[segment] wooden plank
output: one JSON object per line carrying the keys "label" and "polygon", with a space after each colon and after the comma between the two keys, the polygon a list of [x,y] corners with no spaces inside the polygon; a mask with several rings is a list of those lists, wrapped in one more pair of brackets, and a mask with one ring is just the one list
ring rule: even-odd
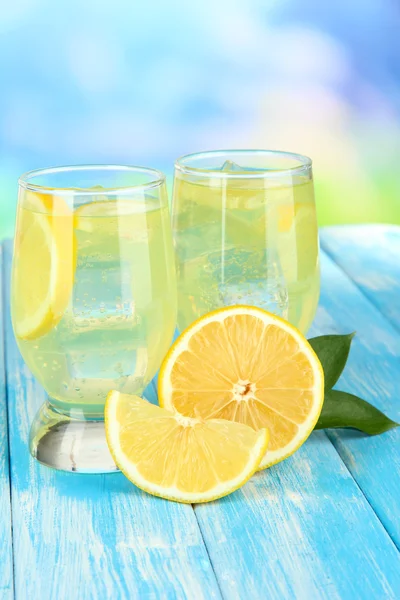
{"label": "wooden plank", "polygon": [[[145,494],[129,483],[122,474],[98,475],[82,475],[57,472],[40,465],[29,456],[27,444],[29,427],[36,411],[44,399],[44,392],[31,375],[18,352],[14,339],[9,318],[6,322],[9,415],[16,597],[32,600],[141,599],[200,599],[221,598],[220,593],[194,513],[190,506],[171,503]],[[10,267],[11,253],[7,245],[6,260],[7,272]]]}
{"label": "wooden plank", "polygon": [[[196,507],[196,511],[224,596],[228,598],[396,598],[400,588],[398,554],[376,517],[323,433],[318,433],[291,459],[256,477],[237,493],[219,502]],[[64,584],[61,591],[73,598],[76,584],[83,576],[72,577],[66,556],[83,553],[73,558],[75,569],[83,571],[78,559],[87,565],[85,575],[98,578],[101,569],[111,585],[99,591],[113,589],[113,598],[124,597],[126,586],[121,590],[108,573],[110,546],[115,540],[115,521],[105,521],[108,532],[92,516],[96,508],[91,487],[105,487],[97,494],[127,492],[126,488],[107,491],[107,478],[114,479],[120,476],[92,477],[56,474],[34,464],[26,458],[25,463],[17,470],[21,485],[18,502],[21,507],[19,519],[28,541],[34,530],[34,540],[44,533],[54,547],[54,536],[61,540],[58,558]],[[43,558],[47,569],[40,566],[42,579],[36,577],[35,585],[44,584],[43,573],[48,574],[55,562],[54,551],[42,552],[33,551],[32,561]],[[16,410],[11,420],[16,424],[16,433],[22,431],[26,443],[28,418]],[[50,493],[30,495],[30,468],[33,472],[35,490],[41,484],[50,483]],[[61,513],[73,515],[76,527],[66,526],[67,539],[59,525]],[[49,521],[36,513],[43,500],[50,506]],[[32,391],[21,400],[43,393],[24,372]],[[92,534],[85,531],[88,527],[93,529],[100,530],[102,553]],[[15,435],[22,447],[16,455],[18,463],[27,446]],[[145,561],[142,577],[152,568],[152,562]],[[193,586],[187,597],[199,597],[197,588]],[[122,507],[132,519],[131,502]],[[91,498],[89,507],[76,503],[77,498],[86,501]],[[82,584],[78,598],[90,589]],[[149,539],[147,528],[141,527],[143,538]],[[25,406],[33,412],[32,399]],[[66,543],[74,531],[73,544]],[[36,575],[31,565],[27,575]],[[78,518],[82,507],[85,518]],[[126,560],[123,568],[132,569]],[[60,590],[52,588],[61,599]],[[71,583],[65,591],[67,577]],[[93,480],[104,483],[93,486]],[[20,594],[23,598],[25,589],[20,588]],[[90,558],[95,561],[94,568],[90,564]],[[139,560],[136,552],[132,561]],[[24,370],[17,363],[19,373]],[[73,505],[66,510],[64,504]],[[75,539],[83,536],[85,541]],[[27,503],[33,506],[26,510]]]}
{"label": "wooden plank", "polygon": [[[307,443],[290,459],[253,478],[244,488],[233,495],[210,505],[198,505],[195,509],[223,595],[228,598],[331,598],[350,599],[398,598],[400,593],[399,554],[344,465],[337,458],[324,433],[320,432],[313,435]],[[343,303],[347,303],[347,294],[354,291],[343,287],[344,275],[323,256],[323,274],[321,305],[313,334],[342,331],[335,323],[336,314],[327,322],[327,312],[333,286],[341,291]],[[371,470],[371,480],[376,476],[376,470]],[[376,440],[366,439],[366,451],[370,442]]]}
{"label": "wooden plank", "polygon": [[325,599],[333,600],[398,599],[400,590],[400,558],[397,550],[324,433],[316,432],[291,458],[255,476],[240,490],[218,502],[196,506],[195,510],[224,597],[233,600],[248,598],[254,600]]}
{"label": "wooden plank", "polygon": [[4,314],[4,290],[2,277],[3,273],[3,252],[0,244],[0,359],[0,533],[1,547],[0,572],[0,597],[5,600],[11,600],[13,597],[13,564],[12,547],[11,514],[10,487],[7,412],[6,384],[5,365]]}
{"label": "wooden plank", "polygon": [[[330,260],[326,258],[322,261],[323,271],[323,282],[320,306],[313,333],[324,333],[357,331],[348,364],[338,387],[364,397],[386,413],[395,420],[400,421],[399,391],[400,387],[400,334],[359,290],[353,282]],[[380,436],[370,437],[348,430],[330,430],[329,437],[399,549],[400,547],[400,429],[394,429]],[[339,232],[335,229],[322,231],[322,244],[327,247],[337,261],[350,270],[359,283],[368,279],[364,272],[369,270],[374,252],[373,248],[362,258],[355,260],[353,256],[364,252],[366,245],[371,248],[370,243],[365,241],[365,236],[361,235],[359,239],[363,240],[358,247],[355,243],[349,244],[345,233]],[[376,254],[380,252],[383,237],[374,234],[373,228],[367,227],[367,238],[375,240]],[[376,296],[370,286],[368,293],[375,304],[381,304],[382,293]],[[354,228],[346,228],[351,239],[354,239]],[[379,270],[374,277],[373,281],[378,282]],[[330,243],[333,238],[342,242]]]}
{"label": "wooden plank", "polygon": [[[400,594],[400,554],[356,483],[323,432],[313,434],[304,446],[292,457],[253,478],[246,486],[231,496],[210,505],[198,505],[195,509],[222,592],[227,598],[278,599],[294,598],[333,599],[398,598]],[[357,314],[359,319],[363,318],[361,312],[365,309],[367,322],[370,308],[367,303],[354,298],[356,291],[340,270],[323,256],[323,275],[321,303],[314,329],[315,334],[350,330],[347,325],[340,325],[343,307],[355,302],[348,314]],[[370,481],[383,496],[387,490],[384,479],[396,466],[388,460],[385,467],[385,455],[390,456],[387,435],[381,438],[364,438],[356,436],[363,446],[364,455],[374,456],[374,447],[381,445],[380,462],[370,465]],[[366,361],[366,348],[360,350],[361,341],[357,341],[355,353],[359,357],[353,355],[346,379],[361,382]],[[334,289],[341,298],[333,311],[330,297]],[[350,467],[357,472],[360,467],[358,455]],[[377,361],[373,355],[370,366]],[[369,347],[374,344],[369,337]],[[352,434],[341,434],[350,438]]]}
{"label": "wooden plank", "polygon": [[373,304],[377,306],[385,317],[392,321],[396,328],[400,330],[400,227],[391,225],[351,225],[347,226],[324,228],[321,233],[321,244],[324,249],[342,269],[346,272]]}

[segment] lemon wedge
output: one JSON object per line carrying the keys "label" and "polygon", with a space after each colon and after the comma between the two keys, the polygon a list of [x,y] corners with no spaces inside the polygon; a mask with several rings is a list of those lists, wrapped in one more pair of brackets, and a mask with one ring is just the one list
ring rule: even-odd
{"label": "lemon wedge", "polygon": [[244,484],[256,470],[265,452],[269,436],[265,429],[257,431],[243,424],[215,419],[205,421],[201,419],[185,417],[153,405],[138,397],[111,391],[107,398],[105,409],[106,436],[111,453],[120,470],[138,487],[153,495],[178,502],[189,503],[207,502],[229,494]]}
{"label": "lemon wedge", "polygon": [[256,307],[238,305],[217,310],[202,317],[184,331],[171,348],[162,365],[159,377],[158,390],[160,405],[169,410],[174,410],[187,417],[203,419],[225,419],[250,426],[257,430],[264,427],[270,431],[271,440],[259,468],[265,468],[282,460],[292,454],[307,438],[315,426],[322,408],[323,400],[324,380],[322,366],[310,345],[300,332],[289,323],[276,316]]}

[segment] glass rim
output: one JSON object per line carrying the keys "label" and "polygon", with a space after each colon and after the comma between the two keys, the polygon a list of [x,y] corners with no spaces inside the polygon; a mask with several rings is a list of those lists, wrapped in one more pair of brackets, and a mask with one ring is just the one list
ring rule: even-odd
{"label": "glass rim", "polygon": [[[83,165],[71,165],[43,168],[28,171],[22,174],[18,180],[18,186],[30,191],[48,194],[64,194],[79,193],[79,195],[94,196],[100,193],[107,194],[125,194],[158,187],[165,183],[166,178],[165,174],[157,169],[148,167],[124,165],[112,164],[87,164]],[[100,191],[75,187],[51,187],[33,183],[31,180],[42,175],[50,175],[54,173],[88,171],[90,170],[107,171],[121,171],[151,175],[152,177],[148,182],[135,185],[105,188]]]}
{"label": "glass rim", "polygon": [[[260,179],[272,176],[298,173],[312,167],[312,159],[305,155],[291,152],[277,150],[255,149],[232,149],[230,150],[214,150],[192,153],[180,156],[175,162],[174,166],[176,170],[184,174],[189,174],[208,177],[209,178],[220,178]],[[262,156],[276,156],[294,159],[298,164],[291,167],[257,169],[255,173],[227,172],[192,166],[185,164],[185,160],[191,160],[209,156],[224,156],[228,157],[243,154]]]}

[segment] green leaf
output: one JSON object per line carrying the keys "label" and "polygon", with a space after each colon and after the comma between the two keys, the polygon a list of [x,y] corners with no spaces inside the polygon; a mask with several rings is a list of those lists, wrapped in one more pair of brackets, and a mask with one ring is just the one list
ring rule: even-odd
{"label": "green leaf", "polygon": [[334,390],[326,391],[322,411],[315,429],[338,428],[348,427],[357,429],[370,435],[375,435],[383,433],[400,425],[391,420],[375,407],[367,402],[356,396],[345,392]]}
{"label": "green leaf", "polygon": [[330,390],[337,382],[346,364],[350,349],[351,343],[355,333],[344,335],[328,335],[316,337],[308,340],[318,357],[322,365],[325,379],[325,390]]}

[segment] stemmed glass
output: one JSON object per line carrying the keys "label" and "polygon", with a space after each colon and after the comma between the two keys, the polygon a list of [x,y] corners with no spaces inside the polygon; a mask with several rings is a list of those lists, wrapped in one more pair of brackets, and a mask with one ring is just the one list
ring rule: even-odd
{"label": "stemmed glass", "polygon": [[319,297],[318,231],[314,195],[311,159],[294,153],[258,150],[232,150],[207,152],[184,156],[176,161],[173,200],[173,231],[177,262],[178,308],[178,326],[181,330],[205,313],[225,305],[246,304],[259,306],[286,318],[305,333],[313,320]]}
{"label": "stemmed glass", "polygon": [[116,470],[105,440],[103,413],[107,394],[112,388],[127,393],[141,394],[156,372],[171,342],[176,320],[176,286],[173,248],[165,180],[163,173],[147,168],[115,166],[81,166],[55,168],[27,173],[20,178],[18,206],[14,252],[11,302],[13,326],[20,351],[29,368],[46,390],[48,399],[38,412],[31,428],[30,451],[40,462],[59,469],[86,472],[103,472]]}

